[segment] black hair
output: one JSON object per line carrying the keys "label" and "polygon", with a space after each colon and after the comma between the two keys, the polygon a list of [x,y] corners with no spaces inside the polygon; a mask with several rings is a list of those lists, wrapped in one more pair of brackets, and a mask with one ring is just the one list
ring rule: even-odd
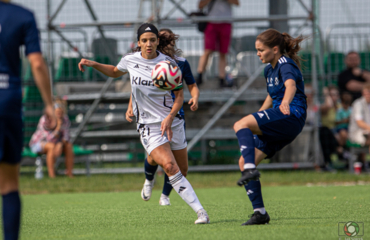
{"label": "black hair", "polygon": [[[138,32],[138,41],[140,41],[140,37],[143,33],[148,32],[152,32],[156,34],[159,39],[159,45],[158,45],[156,50],[170,57],[176,61],[175,56],[176,55],[180,55],[182,51],[179,49],[175,48],[175,51],[171,51],[167,49],[168,44],[172,44],[175,42],[179,39],[179,35],[173,34],[175,33],[170,33],[166,36],[165,34],[159,35],[158,35],[158,31],[156,27],[154,25],[145,23],[139,27]],[[149,27],[152,29],[149,31],[145,31],[139,35],[139,29],[142,31],[142,29],[147,29],[145,28]],[[137,47],[133,49],[133,52],[137,52],[141,51],[141,47],[137,46]],[[155,32],[156,29],[157,33],[157,34]]]}

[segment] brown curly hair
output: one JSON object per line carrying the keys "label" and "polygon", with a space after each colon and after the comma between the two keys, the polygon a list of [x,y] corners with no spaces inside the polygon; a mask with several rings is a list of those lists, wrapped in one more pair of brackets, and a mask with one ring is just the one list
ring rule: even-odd
{"label": "brown curly hair", "polygon": [[[175,55],[179,56],[182,52],[182,50],[177,48],[175,42],[179,39],[179,35],[174,34],[171,30],[168,35],[163,34],[158,36],[159,40],[159,45],[158,45],[156,50],[170,57],[174,60],[176,61],[175,56]],[[141,51],[141,47],[137,46],[136,48],[132,49],[132,52],[137,52]],[[166,47],[170,44],[174,46],[174,51],[171,51]]]}

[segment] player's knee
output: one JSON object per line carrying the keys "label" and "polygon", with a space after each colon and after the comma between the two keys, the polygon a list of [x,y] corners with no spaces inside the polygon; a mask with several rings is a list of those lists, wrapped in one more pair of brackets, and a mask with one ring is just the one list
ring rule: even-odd
{"label": "player's knee", "polygon": [[167,162],[169,163],[165,163],[163,166],[164,171],[170,176],[175,175],[179,170],[178,166],[176,166],[178,165],[172,162]]}
{"label": "player's knee", "polygon": [[235,132],[237,132],[241,129],[246,128],[248,128],[248,124],[242,122],[242,121],[238,121],[234,124],[233,128]]}

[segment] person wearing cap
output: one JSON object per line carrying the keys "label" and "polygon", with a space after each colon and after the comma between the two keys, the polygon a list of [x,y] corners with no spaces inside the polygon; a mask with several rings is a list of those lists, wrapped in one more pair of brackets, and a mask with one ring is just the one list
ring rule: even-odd
{"label": "person wearing cap", "polygon": [[54,166],[56,159],[64,153],[65,157],[66,173],[67,176],[71,177],[73,176],[72,172],[74,161],[73,145],[70,142],[70,133],[69,135],[70,122],[68,117],[66,113],[66,109],[64,101],[57,99],[54,104],[55,112],[57,119],[57,126],[53,129],[48,128],[46,124],[45,126],[46,121],[45,114],[40,119],[37,128],[35,132],[32,136],[29,144],[31,151],[37,154],[46,154],[46,161],[48,170],[48,174],[50,178],[55,178],[55,173]]}
{"label": "person wearing cap", "polygon": [[126,120],[133,123],[131,117],[136,116],[137,130],[140,134],[140,139],[143,146],[147,153],[151,157],[150,161],[145,162],[145,171],[146,179],[141,192],[141,196],[144,201],[148,201],[151,197],[152,189],[154,185],[154,176],[159,164],[168,176],[172,186],[184,201],[196,212],[198,217],[194,224],[206,224],[210,222],[207,212],[205,211],[191,185],[186,178],[188,157],[187,152],[187,145],[184,128],[184,121],[178,113],[182,107],[184,99],[182,85],[179,85],[174,92],[175,99],[172,98],[171,91],[164,91],[154,86],[151,77],[152,70],[160,61],[169,61],[177,65],[175,56],[179,51],[172,51],[166,47],[178,39],[173,35],[159,34],[158,30],[153,24],[145,23],[138,28],[137,34],[138,46],[130,53],[124,55],[117,66],[102,64],[86,59],[82,59],[79,64],[79,69],[84,72],[84,66],[92,67],[106,75],[113,78],[117,78],[127,73],[130,73],[131,92],[132,90],[129,106],[130,111],[126,111]]}

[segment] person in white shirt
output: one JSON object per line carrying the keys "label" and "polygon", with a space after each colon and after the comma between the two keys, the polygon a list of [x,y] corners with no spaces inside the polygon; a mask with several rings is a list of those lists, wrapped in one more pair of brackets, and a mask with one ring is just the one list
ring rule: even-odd
{"label": "person in white shirt", "polygon": [[[162,35],[159,36],[157,28],[153,24],[147,23],[143,23],[137,31],[138,47],[135,52],[126,54],[116,66],[102,64],[86,59],[82,59],[78,65],[80,70],[84,71],[83,66],[92,67],[110,77],[116,78],[128,73],[130,74],[132,94],[130,103],[132,104],[133,114],[136,118],[137,128],[140,134],[142,144],[146,151],[152,158],[154,162],[147,164],[154,165],[160,165],[168,176],[172,186],[184,201],[197,213],[198,217],[194,224],[205,224],[210,222],[208,215],[201,204],[191,185],[181,172],[177,162],[185,162],[182,158],[187,157],[186,142],[185,134],[183,126],[183,119],[179,117],[178,113],[182,106],[184,98],[182,87],[178,88],[175,92],[175,100],[172,99],[170,91],[163,91],[154,86],[151,79],[151,72],[157,63],[166,60],[171,61],[175,63],[174,57],[171,53],[166,51],[166,46],[176,39]],[[141,194],[143,199],[150,198],[154,182],[146,179]],[[134,116],[129,114],[128,119]]]}
{"label": "person in white shirt", "polygon": [[370,145],[370,84],[365,84],[362,91],[362,97],[357,99],[353,103],[352,108],[352,112],[350,117],[349,130],[349,138],[351,142],[359,144],[363,146]]}

